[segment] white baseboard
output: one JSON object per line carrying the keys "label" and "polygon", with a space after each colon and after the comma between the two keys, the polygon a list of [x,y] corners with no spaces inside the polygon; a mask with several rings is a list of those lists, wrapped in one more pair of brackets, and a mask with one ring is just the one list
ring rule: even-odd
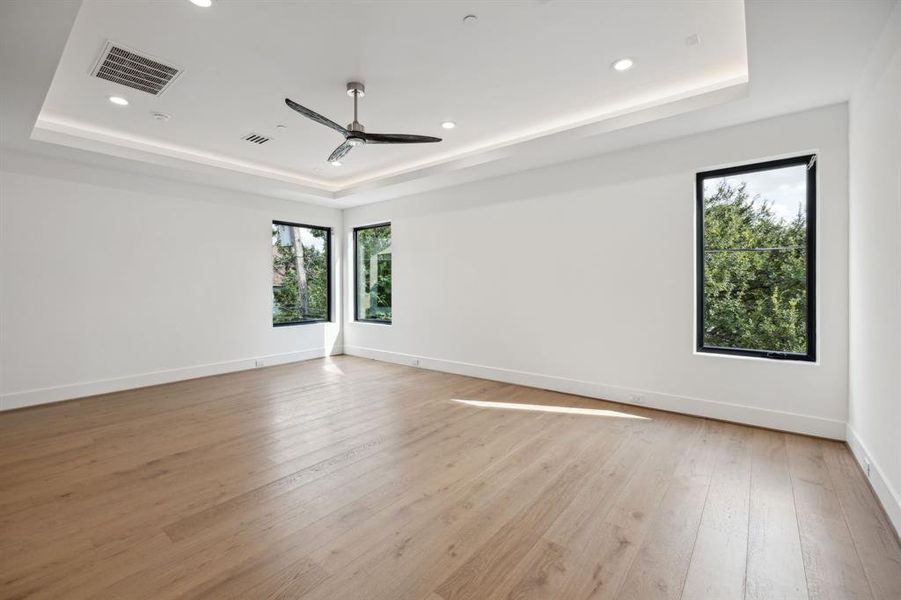
{"label": "white baseboard", "polygon": [[342,349],[321,347],[292,352],[254,357],[151,372],[121,377],[13,392],[0,395],[0,411],[8,410],[119,391],[256,368],[258,360],[264,366],[269,366],[312,359],[340,353]]}
{"label": "white baseboard", "polygon": [[871,486],[889,518],[897,533],[901,536],[901,496],[886,478],[883,471],[867,449],[853,428],[847,424],[846,439],[852,454],[860,466],[864,473],[868,475]]}
{"label": "white baseboard", "polygon": [[[812,416],[663,393],[653,391],[627,388],[599,383],[441,359],[418,356],[354,346],[345,344],[344,349],[345,354],[411,366],[515,384],[675,412],[840,440],[845,440],[845,422]],[[635,395],[641,397],[640,403],[634,400]]]}

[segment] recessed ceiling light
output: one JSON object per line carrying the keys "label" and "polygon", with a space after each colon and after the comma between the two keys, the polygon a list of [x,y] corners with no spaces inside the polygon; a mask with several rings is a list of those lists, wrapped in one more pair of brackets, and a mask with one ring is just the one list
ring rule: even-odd
{"label": "recessed ceiling light", "polygon": [[211,6],[212,4],[212,0],[189,0],[191,3],[195,5],[203,8],[207,8]]}
{"label": "recessed ceiling light", "polygon": [[331,163],[330,164],[335,167],[339,167],[343,164],[340,161],[336,160],[335,161],[331,161]]}
{"label": "recessed ceiling light", "polygon": [[630,58],[622,58],[615,61],[612,65],[613,69],[619,72],[623,72],[628,70],[632,68],[635,62]]}
{"label": "recessed ceiling light", "polygon": [[452,121],[445,121],[441,123],[441,127],[445,129],[453,129],[456,127],[456,123]]}
{"label": "recessed ceiling light", "polygon": [[129,103],[129,101],[123,97],[119,96],[108,96],[108,100],[112,103],[119,106],[127,106]]}
{"label": "recessed ceiling light", "polygon": [[151,113],[154,119],[158,121],[165,122],[169,121],[171,117],[167,114],[162,112],[153,112]]}
{"label": "recessed ceiling light", "polygon": [[467,14],[467,15],[463,17],[462,21],[467,24],[471,24],[475,23],[478,19],[477,15],[473,14]]}
{"label": "recessed ceiling light", "polygon": [[275,128],[280,129],[287,129],[287,126],[283,124],[279,124],[275,126],[277,127]]}

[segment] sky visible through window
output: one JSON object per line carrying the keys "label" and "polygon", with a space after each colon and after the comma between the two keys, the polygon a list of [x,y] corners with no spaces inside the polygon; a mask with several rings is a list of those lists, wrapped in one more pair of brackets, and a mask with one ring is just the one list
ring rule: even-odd
{"label": "sky visible through window", "polygon": [[302,245],[306,248],[311,248],[321,252],[325,249],[325,237],[316,237],[312,235],[312,231],[307,228],[296,228],[295,231],[299,232]]}
{"label": "sky visible through window", "polygon": [[750,197],[754,199],[754,204],[758,205],[765,201],[771,203],[771,210],[776,219],[783,220],[789,222],[795,218],[799,210],[806,213],[806,165],[797,165],[789,167],[708,179],[704,180],[704,190],[705,196],[713,195],[720,183],[724,181],[731,187],[737,187],[743,182],[747,184],[747,190]]}

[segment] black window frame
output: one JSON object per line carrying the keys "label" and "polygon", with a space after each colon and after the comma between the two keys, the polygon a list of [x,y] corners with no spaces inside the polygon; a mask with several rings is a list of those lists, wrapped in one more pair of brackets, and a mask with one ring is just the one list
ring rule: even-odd
{"label": "black window frame", "polygon": [[321,230],[326,232],[326,245],[327,267],[326,271],[327,285],[327,292],[326,296],[327,308],[327,319],[307,319],[298,321],[278,323],[272,323],[272,327],[282,327],[328,323],[333,322],[332,295],[332,269],[333,260],[332,253],[332,228],[330,227],[300,223],[278,220],[272,220],[272,225],[278,225]]}
{"label": "black window frame", "polygon": [[[817,154],[806,154],[788,158],[751,163],[737,166],[699,172],[696,176],[696,349],[697,353],[755,357],[768,359],[813,362],[817,361],[817,327],[816,314],[817,308],[816,269],[817,221]],[[704,205],[703,182],[707,179],[771,170],[798,165],[807,166],[806,197],[807,238],[806,242],[807,274],[807,353],[802,353],[710,346],[704,344],[704,318],[705,312],[704,293],[705,285],[704,260],[705,256],[704,239]]]}
{"label": "black window frame", "polygon": [[[359,292],[359,273],[358,232],[369,229],[373,229],[383,227],[391,227],[391,221],[377,223],[359,226],[353,228],[353,277],[354,283],[353,287],[354,293],[353,299],[354,321],[364,323],[373,323],[387,325],[391,325],[393,320],[393,263],[392,266],[392,319],[369,319],[360,317]],[[393,244],[393,229],[392,231],[392,246]]]}

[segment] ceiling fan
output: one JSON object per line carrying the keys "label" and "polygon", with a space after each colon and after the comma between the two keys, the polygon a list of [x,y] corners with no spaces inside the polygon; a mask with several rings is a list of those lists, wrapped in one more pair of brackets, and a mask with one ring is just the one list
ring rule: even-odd
{"label": "ceiling fan", "polygon": [[344,136],[344,142],[335,149],[328,158],[328,162],[334,164],[342,158],[354,147],[369,143],[378,144],[397,144],[428,143],[441,142],[441,138],[428,136],[405,134],[394,134],[366,133],[364,127],[357,119],[358,98],[365,96],[365,86],[358,82],[348,82],[347,87],[347,94],[353,97],[354,107],[354,115],[353,122],[344,127],[325,117],[287,98],[285,102],[289,107],[310,119],[335,130]]}

